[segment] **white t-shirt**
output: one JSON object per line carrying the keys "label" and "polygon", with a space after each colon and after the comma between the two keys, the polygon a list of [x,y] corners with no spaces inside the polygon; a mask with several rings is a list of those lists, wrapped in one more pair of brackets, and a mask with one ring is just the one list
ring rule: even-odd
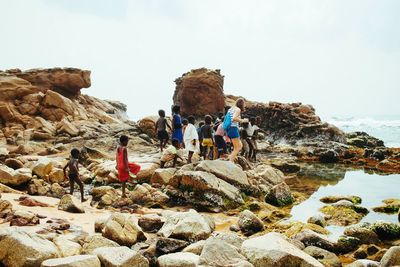
{"label": "white t-shirt", "polygon": [[248,137],[252,137],[253,136],[255,131],[260,129],[259,128],[257,125],[251,125],[250,122],[248,128],[246,128],[246,130]]}

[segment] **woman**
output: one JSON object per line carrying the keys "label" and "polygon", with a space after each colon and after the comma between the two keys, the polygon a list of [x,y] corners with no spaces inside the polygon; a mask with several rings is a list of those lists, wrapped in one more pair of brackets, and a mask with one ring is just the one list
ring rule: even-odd
{"label": "woman", "polygon": [[245,103],[243,98],[239,98],[236,102],[236,105],[229,109],[228,112],[231,116],[232,117],[232,121],[231,125],[227,130],[227,134],[228,136],[231,140],[233,146],[233,150],[229,156],[229,160],[233,162],[234,162],[238,154],[241,150],[243,146],[241,141],[240,138],[239,127],[239,123],[241,123],[245,121],[241,119],[241,112],[244,111],[245,107]]}
{"label": "woman", "polygon": [[172,139],[176,139],[179,141],[180,145],[183,143],[183,139],[182,122],[180,114],[180,107],[176,105],[177,106],[173,106],[172,111],[173,115],[172,124]]}

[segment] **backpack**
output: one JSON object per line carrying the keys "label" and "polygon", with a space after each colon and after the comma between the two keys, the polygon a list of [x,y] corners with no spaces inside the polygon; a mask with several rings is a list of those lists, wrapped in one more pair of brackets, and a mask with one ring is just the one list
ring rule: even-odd
{"label": "backpack", "polygon": [[230,109],[226,114],[224,118],[223,125],[222,123],[222,127],[225,131],[229,131],[228,130],[231,126],[233,117],[233,113]]}

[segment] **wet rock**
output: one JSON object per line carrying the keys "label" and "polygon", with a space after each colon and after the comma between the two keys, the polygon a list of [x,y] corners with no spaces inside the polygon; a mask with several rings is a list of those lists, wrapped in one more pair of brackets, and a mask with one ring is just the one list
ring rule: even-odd
{"label": "wet rock", "polygon": [[385,240],[396,239],[400,238],[400,225],[395,223],[387,222],[383,221],[379,221],[374,223],[370,226],[370,229],[376,233],[380,239]]}
{"label": "wet rock", "polygon": [[190,210],[187,212],[177,212],[166,216],[166,221],[163,226],[158,232],[161,236],[186,240],[190,242],[197,241],[208,238],[211,234],[214,229],[214,226],[205,216],[201,215],[194,210]]}
{"label": "wet rock", "polygon": [[100,261],[99,260],[97,256],[93,255],[74,255],[76,256],[64,257],[66,258],[50,259],[43,262],[42,261],[41,267],[84,267],[86,266],[101,267]]}
{"label": "wet rock", "polygon": [[176,86],[173,98],[174,105],[179,105],[183,116],[193,115],[202,116],[209,114],[217,114],[224,111],[225,105],[225,97],[223,91],[224,76],[220,75],[220,70],[211,70],[204,68],[194,69],[184,74],[175,80]]}
{"label": "wet rock", "polygon": [[240,249],[220,239],[214,237],[210,237],[210,238],[206,240],[199,258],[199,265],[202,266],[253,266],[246,259],[243,255],[240,254]]}
{"label": "wet rock", "polygon": [[380,251],[380,248],[375,245],[371,244],[372,245],[362,245],[353,253],[353,257],[357,259],[364,259],[368,257],[370,257],[376,254]]}
{"label": "wet rock", "polygon": [[167,254],[176,252],[180,251],[188,245],[189,243],[185,241],[171,238],[159,238],[156,243],[156,251],[161,254]]}
{"label": "wet rock", "polygon": [[357,260],[352,263],[348,265],[346,266],[348,267],[379,267],[380,265],[380,263],[379,262],[370,260],[363,259],[361,260]]}
{"label": "wet rock", "polygon": [[390,248],[388,248],[390,249],[386,252],[381,260],[381,265],[379,266],[386,267],[400,265],[400,246],[394,246]]}
{"label": "wet rock", "polygon": [[0,262],[5,266],[39,266],[43,261],[47,259],[59,257],[59,253],[56,246],[51,242],[43,238],[36,234],[29,234],[17,228],[12,227],[8,228],[0,229]]}
{"label": "wet rock", "polygon": [[384,205],[372,208],[374,209],[372,210],[376,212],[391,213],[395,213],[399,211],[400,209],[400,199],[387,199],[383,201]]}
{"label": "wet rock", "polygon": [[107,221],[103,230],[103,236],[112,240],[116,242],[121,245],[130,246],[134,245],[136,242],[146,240],[146,238],[140,227],[134,223],[133,218],[129,216],[123,214],[117,213],[113,213]]}
{"label": "wet rock", "polygon": [[199,256],[195,254],[187,252],[177,252],[179,253],[174,253],[166,255],[160,256],[157,261],[159,267],[197,267],[198,265],[199,260]]}
{"label": "wet rock", "polygon": [[285,173],[296,173],[300,171],[300,165],[297,164],[293,162],[282,161],[279,161],[271,163],[272,167],[276,168]]}
{"label": "wet rock", "polygon": [[26,168],[22,168],[15,170],[5,165],[0,165],[0,183],[2,183],[6,185],[14,186],[18,186],[23,184],[26,183],[32,179],[32,173],[30,169]]}
{"label": "wet rock", "polygon": [[71,195],[67,194],[68,195],[64,195],[60,200],[58,205],[58,209],[61,210],[73,213],[85,213],[85,210],[82,204],[78,199]]}
{"label": "wet rock", "polygon": [[167,168],[163,169],[158,169],[154,171],[154,173],[151,178],[150,183],[153,184],[168,185],[177,186],[177,181],[174,181],[173,177],[177,170],[176,168]]}
{"label": "wet rock", "polygon": [[132,250],[127,247],[103,247],[95,249],[92,253],[98,257],[102,265],[102,266],[125,267],[148,267],[149,263],[147,259],[139,253]]}
{"label": "wet rock", "polygon": [[354,132],[352,133],[348,133],[346,134],[347,144],[353,146],[361,148],[373,148],[377,147],[384,146],[384,142],[383,141],[371,136],[364,132]]}
{"label": "wet rock", "polygon": [[67,257],[77,255],[79,255],[82,249],[81,245],[75,242],[71,241],[66,238],[61,236],[57,236],[52,240],[58,249],[61,257]]}
{"label": "wet rock", "polygon": [[244,241],[241,250],[242,253],[254,267],[273,266],[311,266],[320,267],[324,266],[320,262],[290,243],[281,235],[277,233],[269,233],[262,236],[249,239]]}
{"label": "wet rock", "polygon": [[238,225],[241,231],[246,235],[251,235],[253,234],[264,230],[264,225],[261,219],[256,216],[255,214],[248,210],[244,210],[239,214]]}
{"label": "wet rock", "polygon": [[343,253],[343,254],[351,252],[357,249],[358,247],[361,243],[360,239],[356,238],[357,237],[345,236],[340,236],[337,241],[336,243],[335,250],[337,252]]}
{"label": "wet rock", "polygon": [[98,234],[95,234],[90,236],[86,237],[82,245],[82,254],[90,254],[96,249],[102,247],[117,247],[120,245],[119,244]]}
{"label": "wet rock", "polygon": [[299,233],[294,236],[294,239],[300,241],[306,246],[315,246],[332,252],[335,248],[335,243],[327,237],[323,235],[317,233],[311,230],[307,229]]}
{"label": "wet rock", "polygon": [[204,243],[205,245],[205,240],[201,240],[199,241],[194,243],[189,245],[189,246],[186,247],[181,251],[185,252],[194,253],[192,254],[200,255],[203,249]]}
{"label": "wet rock", "polygon": [[138,224],[142,229],[145,233],[146,232],[154,233],[161,229],[162,225],[163,227],[164,222],[163,218],[157,215],[153,214],[147,214],[149,215],[144,215],[139,218],[138,220]]}
{"label": "wet rock", "polygon": [[9,158],[5,160],[5,165],[15,170],[20,169],[24,167],[22,162],[20,160],[13,158]]}
{"label": "wet rock", "polygon": [[328,225],[348,226],[349,225],[359,223],[361,220],[368,212],[364,207],[356,206],[349,202],[345,201],[341,201],[341,203],[322,207],[320,210],[325,216]]}
{"label": "wet rock", "polygon": [[362,203],[362,199],[360,197],[352,195],[332,195],[334,196],[330,196],[322,197],[320,200],[321,202],[330,204],[331,203],[335,203],[341,200],[346,200],[351,202],[355,204],[360,204]]}
{"label": "wet rock", "polygon": [[304,252],[317,259],[321,263],[325,266],[336,267],[340,267],[343,265],[342,264],[339,258],[333,253],[325,250],[318,247],[313,246],[309,246],[304,249]]}
{"label": "wet rock", "polygon": [[293,203],[294,199],[289,187],[285,182],[283,182],[279,184],[272,187],[266,195],[265,198],[265,202],[280,207],[288,205]]}
{"label": "wet rock", "polygon": [[351,226],[346,228],[344,232],[344,234],[348,236],[357,238],[359,239],[361,244],[374,244],[379,243],[379,238],[377,234],[372,230],[367,227],[365,227],[362,225],[354,225],[356,226]]}
{"label": "wet rock", "polygon": [[323,163],[337,163],[339,160],[339,155],[335,150],[331,149],[329,150],[327,150],[320,153],[319,157],[319,161]]}
{"label": "wet rock", "polygon": [[195,169],[197,171],[201,171],[208,172],[213,174],[217,177],[231,184],[241,187],[249,187],[249,182],[246,173],[239,167],[230,161],[220,160],[206,160],[200,162]]}
{"label": "wet rock", "polygon": [[311,217],[307,220],[308,223],[312,223],[318,225],[322,227],[325,227],[327,224],[325,219],[323,215],[321,214],[317,214]]}

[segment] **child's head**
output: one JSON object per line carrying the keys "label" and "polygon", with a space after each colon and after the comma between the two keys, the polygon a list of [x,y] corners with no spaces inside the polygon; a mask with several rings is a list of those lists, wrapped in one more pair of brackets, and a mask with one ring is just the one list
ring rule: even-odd
{"label": "child's head", "polygon": [[176,105],[172,107],[172,112],[176,114],[179,114],[180,112],[180,106]]}
{"label": "child's head", "polygon": [[195,124],[195,120],[194,116],[189,116],[188,119],[187,119],[190,124]]}
{"label": "child's head", "polygon": [[129,140],[128,136],[124,135],[121,135],[119,141],[120,139],[120,144],[124,146],[127,146]]}
{"label": "child's head", "polygon": [[186,126],[188,125],[188,119],[183,119],[182,122],[183,125]]}
{"label": "child's head", "polygon": [[250,117],[249,122],[250,120],[251,125],[255,125],[256,123],[256,118],[254,117]]}
{"label": "child's head", "polygon": [[261,118],[262,117],[258,116],[256,118],[256,124],[259,125],[261,124]]}
{"label": "child's head", "polygon": [[174,138],[175,139],[171,139],[173,140],[171,141],[173,146],[176,148],[179,148],[180,143],[178,139]]}
{"label": "child's head", "polygon": [[158,111],[159,116],[161,117],[165,117],[165,111],[161,109]]}
{"label": "child's head", "polygon": [[71,153],[71,156],[76,159],[78,159],[80,154],[80,152],[77,148],[73,148],[70,153]]}
{"label": "child's head", "polygon": [[203,121],[202,120],[199,124],[199,128],[200,127],[204,126],[205,122]]}
{"label": "child's head", "polygon": [[238,98],[236,101],[236,105],[239,109],[240,108],[241,111],[245,111],[245,102],[243,98]]}
{"label": "child's head", "polygon": [[210,115],[206,115],[205,118],[205,124],[207,125],[211,125],[212,121],[212,117]]}

